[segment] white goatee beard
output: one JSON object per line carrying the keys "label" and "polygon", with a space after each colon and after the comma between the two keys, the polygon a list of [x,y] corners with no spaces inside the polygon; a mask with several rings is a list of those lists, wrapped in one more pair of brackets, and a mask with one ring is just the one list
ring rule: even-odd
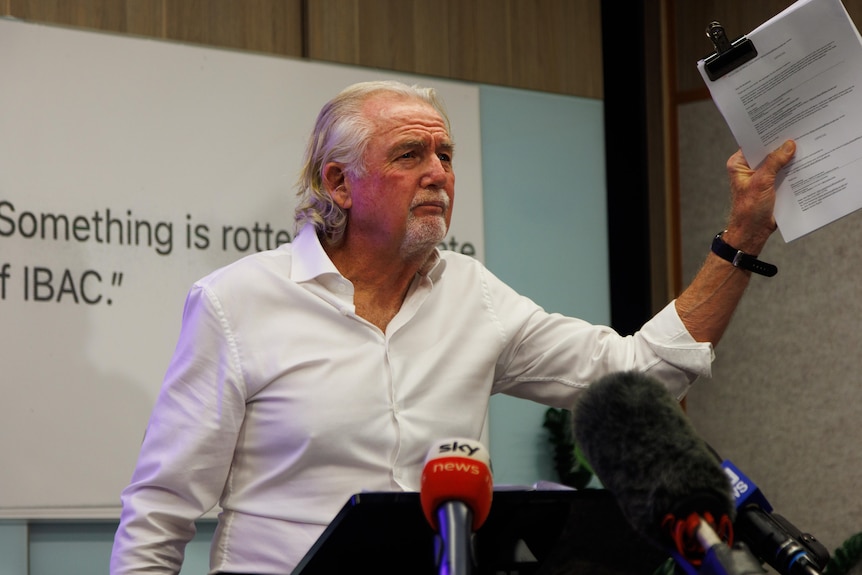
{"label": "white goatee beard", "polygon": [[401,252],[402,256],[406,259],[418,256],[427,256],[445,237],[447,232],[447,228],[445,220],[443,216],[431,218],[427,217],[416,219],[411,216],[408,221],[406,234],[402,245]]}

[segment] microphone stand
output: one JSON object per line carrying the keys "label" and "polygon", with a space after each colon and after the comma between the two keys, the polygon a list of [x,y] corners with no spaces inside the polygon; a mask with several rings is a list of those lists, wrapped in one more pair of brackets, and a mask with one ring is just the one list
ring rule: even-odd
{"label": "microphone stand", "polygon": [[697,538],[706,553],[699,573],[706,575],[762,575],[765,571],[752,553],[742,545],[737,545],[732,548],[722,541],[708,523],[701,519],[700,526],[697,531]]}
{"label": "microphone stand", "polygon": [[473,513],[469,506],[459,501],[446,501],[437,510],[437,520],[439,528],[439,532],[435,538],[435,563],[438,568],[438,575],[468,575],[472,574],[473,560],[472,531]]}

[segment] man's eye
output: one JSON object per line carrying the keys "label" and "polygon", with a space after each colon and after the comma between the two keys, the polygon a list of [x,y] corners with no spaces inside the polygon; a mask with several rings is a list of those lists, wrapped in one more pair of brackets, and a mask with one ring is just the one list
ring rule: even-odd
{"label": "man's eye", "polygon": [[440,153],[439,152],[438,157],[442,162],[451,162],[452,160],[451,155],[446,153]]}

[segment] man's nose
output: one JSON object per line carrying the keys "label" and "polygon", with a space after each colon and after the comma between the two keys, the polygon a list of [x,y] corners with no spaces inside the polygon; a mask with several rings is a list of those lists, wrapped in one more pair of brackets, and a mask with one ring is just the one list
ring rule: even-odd
{"label": "man's nose", "polygon": [[421,184],[424,188],[433,187],[442,187],[446,182],[450,170],[439,157],[435,154],[430,156],[426,172],[423,176]]}

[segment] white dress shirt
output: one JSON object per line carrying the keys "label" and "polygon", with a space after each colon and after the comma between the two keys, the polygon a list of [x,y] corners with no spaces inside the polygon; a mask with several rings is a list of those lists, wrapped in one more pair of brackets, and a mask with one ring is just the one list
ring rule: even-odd
{"label": "white dress shirt", "polygon": [[112,554],[111,574],[180,572],[185,544],[194,534],[194,521],[218,504],[222,509],[211,552],[211,572],[289,573],[352,494],[362,491],[418,491],[424,459],[432,443],[447,437],[481,438],[491,394],[505,393],[561,408],[571,408],[580,390],[608,372],[633,369],[651,373],[681,398],[697,375],[710,375],[712,345],[693,341],[670,304],[633,336],[621,337],[611,329],[546,311],[499,280],[476,259],[449,251],[440,252],[427,273],[417,275],[402,306],[384,332],[355,314],[352,284],[338,272],[309,227],[290,244],[242,258],[196,282],[188,294],[179,340],[151,417],[131,483],[122,493],[123,511]]}

